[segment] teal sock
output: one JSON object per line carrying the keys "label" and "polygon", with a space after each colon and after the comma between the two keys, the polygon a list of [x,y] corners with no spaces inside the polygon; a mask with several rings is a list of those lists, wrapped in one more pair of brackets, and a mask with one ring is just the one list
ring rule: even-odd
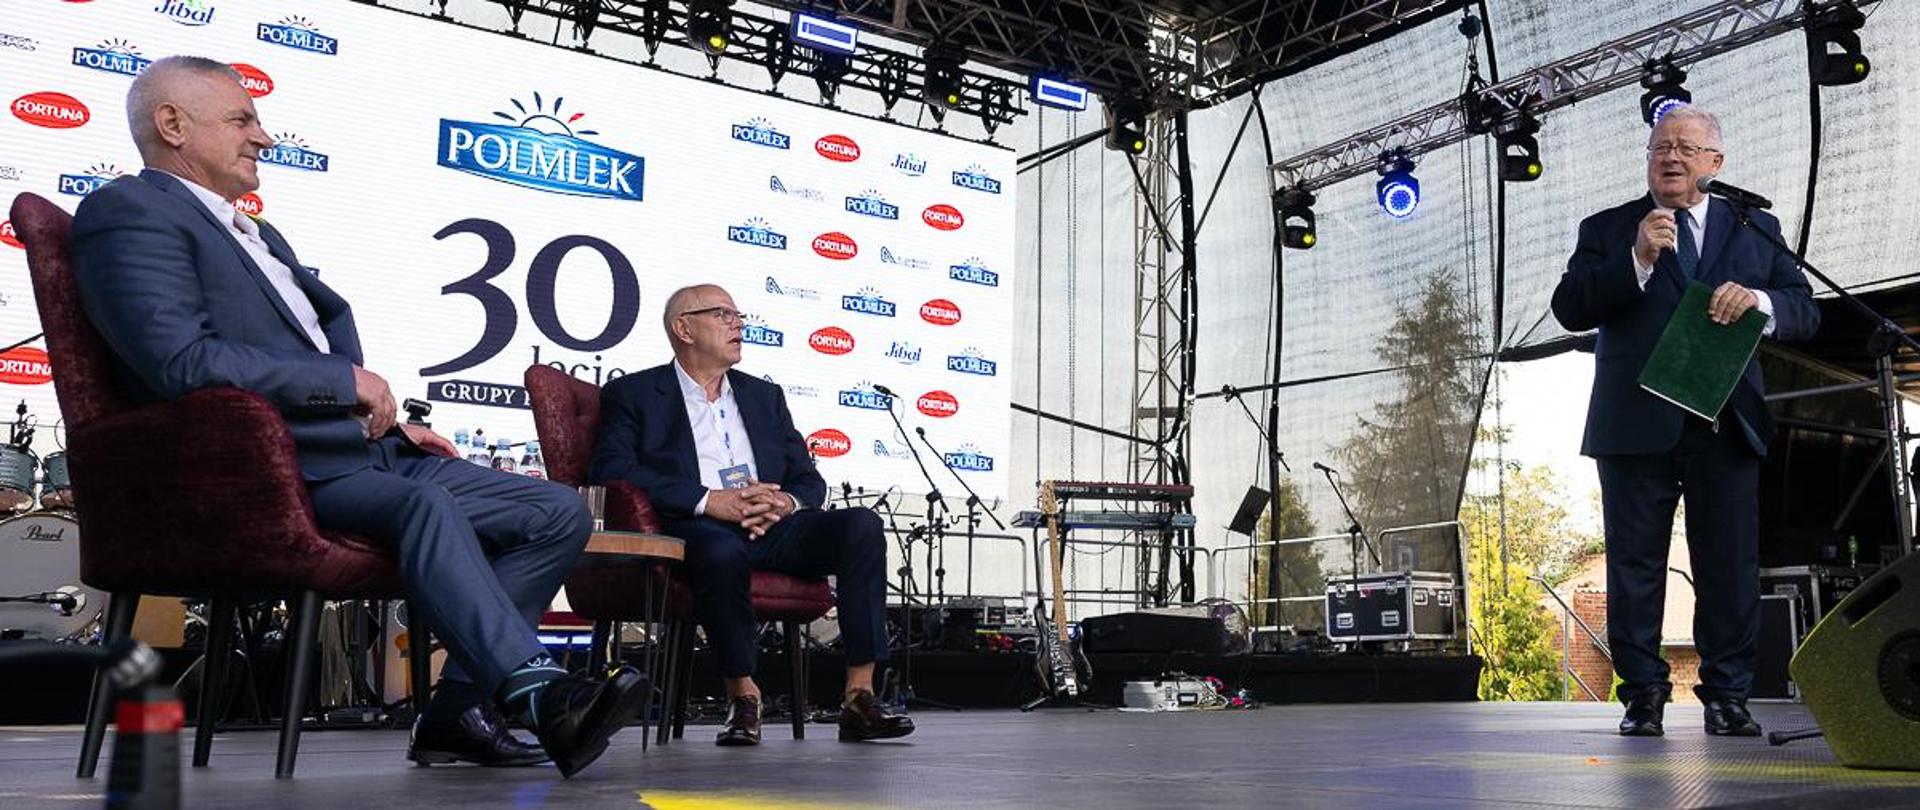
{"label": "teal sock", "polygon": [[546,684],[566,674],[565,670],[558,666],[550,656],[543,653],[532,658],[510,673],[498,689],[501,701],[509,710],[519,715],[530,724],[538,724],[534,698]]}

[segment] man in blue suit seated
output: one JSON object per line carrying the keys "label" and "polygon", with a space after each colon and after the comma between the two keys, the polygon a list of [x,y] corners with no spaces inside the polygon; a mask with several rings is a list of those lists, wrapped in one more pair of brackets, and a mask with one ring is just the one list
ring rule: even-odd
{"label": "man in blue suit seated", "polygon": [[[1768,318],[1763,333],[1779,341],[1805,340],[1816,332],[1820,319],[1807,282],[1793,260],[1739,224],[1729,202],[1698,191],[1698,181],[1721,170],[1724,160],[1719,120],[1699,107],[1682,105],[1658,120],[1649,140],[1646,171],[1650,194],[1589,217],[1581,223],[1575,252],[1551,300],[1558,321],[1571,332],[1597,329],[1596,366],[1582,452],[1596,459],[1602,493],[1607,560],[1609,642],[1626,710],[1618,731],[1627,736],[1662,736],[1664,706],[1673,690],[1660,648],[1668,549],[1676,503],[1686,497],[1686,529],[1696,595],[1694,637],[1701,660],[1696,694],[1705,706],[1705,731],[1716,736],[1757,736],[1761,730],[1746,708],[1759,629],[1757,488],[1759,465],[1774,431],[1757,360],[1750,362],[1726,405],[1710,422],[1640,388],[1636,381],[1690,281],[1712,288],[1707,314],[1714,323],[1729,324],[1755,308]],[[1754,223],[1778,239],[1779,222],[1764,212],[1752,211]]]}
{"label": "man in blue suit seated", "polygon": [[[99,187],[81,203],[72,226],[73,273],[85,312],[117,357],[116,380],[137,401],[170,400],[207,386],[230,385],[257,393],[276,405],[288,424],[318,524],[387,543],[397,556],[409,593],[451,655],[433,698],[416,722],[409,757],[422,764],[464,760],[489,765],[537,764],[551,758],[568,777],[590,763],[632,714],[646,690],[643,677],[628,669],[603,681],[557,668],[534,634],[539,619],[584,546],[592,525],[579,494],[549,482],[501,473],[453,458],[452,444],[423,427],[396,424],[395,400],[382,377],[366,369],[350,305],[301,264],[273,226],[238,213],[231,202],[258,187],[258,154],[272,145],[237,74],[223,63],[196,57],[170,57],[156,61],[133,81],[127,100],[130,130],[147,169]],[[499,706],[518,714],[535,731],[545,751],[508,733]]]}
{"label": "man in blue suit seated", "polygon": [[760,739],[760,691],[753,680],[755,625],[749,599],[750,570],[760,569],[806,576],[836,575],[838,616],[848,663],[839,734],[843,742],[901,737],[913,731],[911,719],[881,710],[872,691],[875,665],[887,657],[885,606],[886,555],[882,522],[870,508],[821,510],[827,491],[777,385],[731,369],[741,360],[742,316],[728,292],[711,284],[676,290],[664,305],[663,321],[675,360],[619,379],[606,385],[590,475],[596,481],[628,480],[645,490],[662,519],[664,532],[687,540],[686,564],[695,593],[696,609],[716,654],[731,705],[718,745],[756,745]]}

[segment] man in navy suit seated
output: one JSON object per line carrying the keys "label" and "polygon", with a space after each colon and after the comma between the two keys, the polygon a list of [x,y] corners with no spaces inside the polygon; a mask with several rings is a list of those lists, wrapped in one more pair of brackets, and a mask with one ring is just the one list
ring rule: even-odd
{"label": "man in navy suit seated", "polygon": [[[1672,687],[1660,647],[1668,553],[1675,505],[1683,495],[1696,601],[1694,636],[1701,660],[1696,694],[1705,706],[1705,730],[1713,735],[1754,736],[1761,732],[1746,708],[1759,629],[1757,488],[1759,464],[1774,430],[1757,359],[1751,361],[1724,408],[1710,422],[1640,388],[1636,381],[1690,282],[1712,288],[1707,314],[1714,323],[1729,324],[1755,308],[1768,318],[1763,333],[1779,341],[1806,340],[1818,329],[1819,315],[1806,280],[1791,258],[1739,224],[1728,202],[1698,191],[1697,181],[1722,169],[1724,159],[1720,122],[1700,107],[1680,106],[1658,120],[1649,139],[1646,171],[1650,194],[1592,216],[1580,223],[1577,247],[1551,301],[1556,318],[1570,331],[1598,330],[1595,373],[1582,452],[1596,459],[1602,492],[1607,560],[1609,642],[1626,710],[1619,729],[1623,736],[1659,736]],[[1754,223],[1778,239],[1779,222],[1765,212],[1752,211]]]}
{"label": "man in navy suit seated", "polygon": [[874,665],[888,656],[885,613],[886,559],[882,521],[870,508],[821,510],[827,491],[777,385],[731,369],[741,360],[742,317],[729,293],[717,286],[701,285],[676,290],[665,304],[663,318],[674,361],[621,378],[606,385],[590,475],[595,481],[627,480],[644,489],[662,518],[664,532],[687,540],[686,566],[694,588],[697,612],[716,654],[730,701],[729,717],[716,742],[721,745],[756,745],[760,739],[760,692],[753,680],[755,626],[749,598],[750,570],[761,569],[806,576],[835,575],[839,619],[848,665],[840,725],[843,742],[900,737],[913,731],[911,719],[879,709],[873,694]]}
{"label": "man in navy suit seated", "polygon": [[[647,692],[643,677],[629,668],[602,681],[557,668],[535,636],[537,623],[584,546],[592,524],[578,493],[549,482],[492,471],[452,457],[452,443],[422,427],[396,424],[395,401],[384,378],[366,369],[351,307],[302,264],[275,227],[237,212],[231,202],[258,187],[258,155],[272,144],[238,75],[225,64],[193,56],[155,60],[133,83],[126,100],[131,131],[146,169],[103,185],[81,203],[72,226],[73,273],[85,313],[117,357],[116,379],[138,401],[170,400],[207,386],[232,385],[266,397],[285,417],[319,526],[363,535],[393,548],[412,600],[451,655],[431,701],[416,723],[408,756],[421,765],[462,760],[489,765],[533,765],[551,758],[568,777],[598,756]],[[534,729],[545,750],[522,742],[507,731],[498,706],[517,713]]]}

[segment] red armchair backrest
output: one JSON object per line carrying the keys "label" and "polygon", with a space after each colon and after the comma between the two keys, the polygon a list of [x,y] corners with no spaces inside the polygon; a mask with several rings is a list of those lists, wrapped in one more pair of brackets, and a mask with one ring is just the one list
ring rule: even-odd
{"label": "red armchair backrest", "polygon": [[93,420],[128,409],[132,404],[113,384],[113,356],[82,310],[71,270],[71,256],[68,242],[72,217],[52,202],[30,193],[20,193],[12,203],[10,220],[18,239],[24,244],[34,293],[53,374],[53,381],[63,418],[69,430],[80,428]]}
{"label": "red armchair backrest", "polygon": [[548,477],[554,481],[571,486],[584,485],[600,417],[600,388],[546,365],[534,364],[527,369],[524,376]]}

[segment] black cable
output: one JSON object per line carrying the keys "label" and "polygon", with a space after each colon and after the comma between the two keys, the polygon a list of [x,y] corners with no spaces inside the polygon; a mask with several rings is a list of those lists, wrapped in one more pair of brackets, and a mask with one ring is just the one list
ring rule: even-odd
{"label": "black cable", "polygon": [[[1809,59],[1809,153],[1808,174],[1797,244],[1797,255],[1804,260],[1808,249],[1814,210],[1823,131],[1822,123],[1821,86],[1812,76],[1813,60]],[[1817,43],[1810,28],[1807,33],[1809,49],[1815,47]]]}

